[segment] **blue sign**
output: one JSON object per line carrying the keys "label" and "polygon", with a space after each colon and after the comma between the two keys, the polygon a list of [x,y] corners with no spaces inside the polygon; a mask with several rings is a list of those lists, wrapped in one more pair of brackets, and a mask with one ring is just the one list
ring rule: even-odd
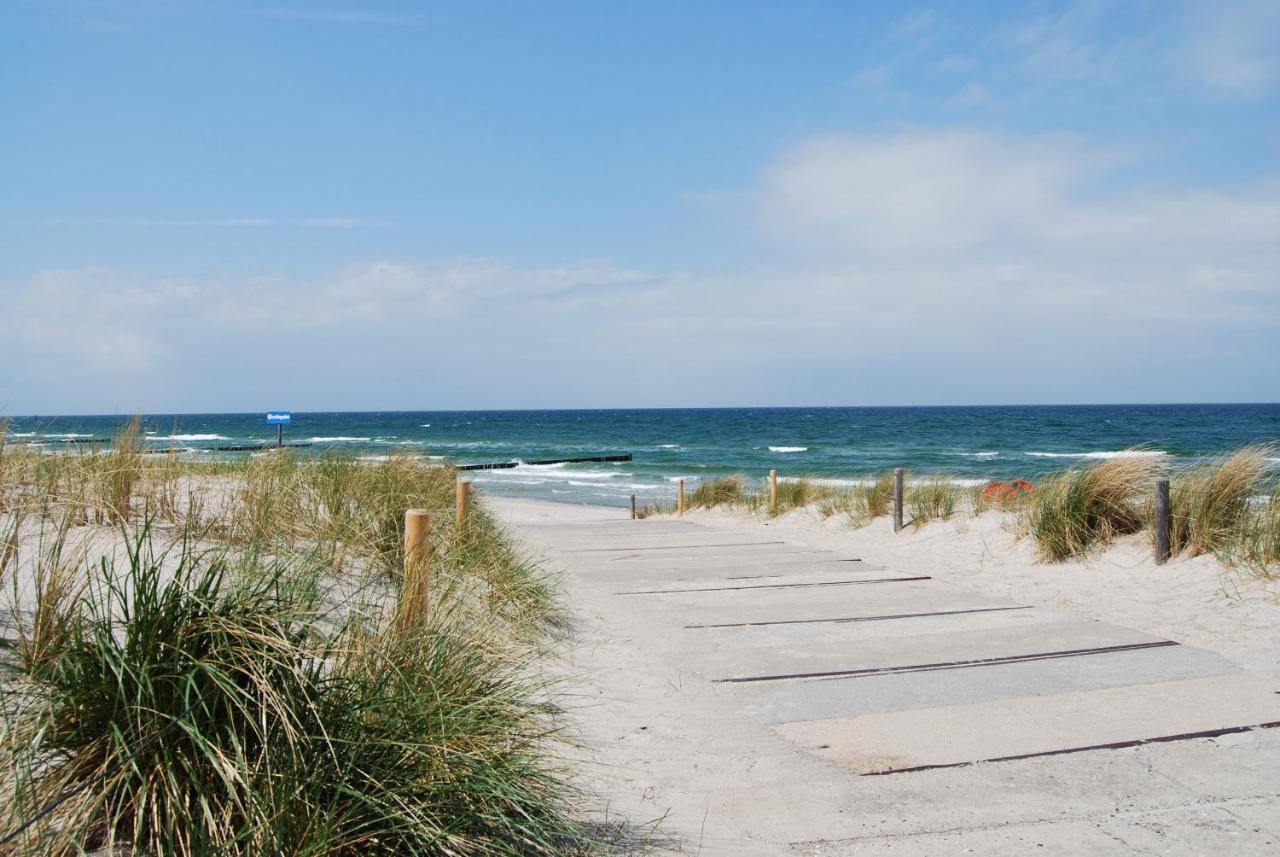
{"label": "blue sign", "polygon": [[281,411],[273,411],[266,414],[266,420],[267,424],[285,425],[291,423],[291,412]]}

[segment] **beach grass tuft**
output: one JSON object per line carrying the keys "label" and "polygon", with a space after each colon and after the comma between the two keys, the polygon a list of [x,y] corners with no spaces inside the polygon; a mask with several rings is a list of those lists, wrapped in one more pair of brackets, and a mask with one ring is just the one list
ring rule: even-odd
{"label": "beach grass tuft", "polygon": [[[407,457],[372,463],[334,457],[299,459],[285,451],[238,462],[201,463],[141,452],[126,430],[114,451],[49,456],[25,452],[5,464],[4,572],[12,584],[16,656],[3,680],[8,700],[0,725],[0,833],[5,853],[548,855],[598,852],[597,833],[576,822],[575,795],[554,749],[562,742],[557,689],[538,664],[546,634],[567,622],[555,580],[518,551],[478,500],[463,531],[454,530],[454,470]],[[431,514],[430,605],[425,621],[396,626],[404,510],[413,505]]]}
{"label": "beach grass tuft", "polygon": [[1171,482],[1170,501],[1170,545],[1172,553],[1190,556],[1221,552],[1238,539],[1251,511],[1251,500],[1258,492],[1268,471],[1268,458],[1274,454],[1274,447],[1263,445],[1250,445],[1228,455],[1216,457],[1176,476]]}
{"label": "beach grass tuft", "polygon": [[935,520],[949,520],[956,512],[961,502],[963,491],[952,479],[944,475],[935,475],[916,481],[905,490],[904,502],[910,513],[910,524],[918,527]]}
{"label": "beach grass tuft", "polygon": [[1041,557],[1052,562],[1082,557],[1094,546],[1108,543],[1117,536],[1139,531],[1145,523],[1142,500],[1159,465],[1157,457],[1139,454],[1126,454],[1077,470],[1068,471],[1043,481],[1022,512],[1022,531],[1034,537]]}
{"label": "beach grass tuft", "polygon": [[686,508],[714,508],[718,506],[739,506],[746,502],[745,478],[741,475],[733,475],[699,482],[695,489],[686,495]]}

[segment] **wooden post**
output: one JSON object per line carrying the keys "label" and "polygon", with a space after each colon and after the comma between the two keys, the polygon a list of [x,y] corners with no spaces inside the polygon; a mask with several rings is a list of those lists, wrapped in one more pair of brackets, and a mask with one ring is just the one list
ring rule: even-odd
{"label": "wooden post", "polygon": [[469,514],[470,481],[457,480],[456,485],[456,517],[455,526],[456,530],[461,531],[465,525]]}
{"label": "wooden post", "polygon": [[904,489],[904,468],[896,468],[894,471],[894,494],[893,501],[894,531],[898,533],[903,527]]}
{"label": "wooden post", "polygon": [[777,515],[778,511],[778,494],[777,469],[771,469],[769,474],[770,492],[770,515]]}
{"label": "wooden post", "polygon": [[636,495],[630,495],[631,511],[631,519],[635,521],[637,513],[636,500]]}
{"label": "wooden post", "polygon": [[1171,517],[1169,480],[1165,478],[1157,478],[1155,484],[1155,561],[1158,565],[1163,564],[1168,560],[1171,554]]}
{"label": "wooden post", "polygon": [[685,480],[682,478],[677,481],[677,515],[682,518],[685,508]]}
{"label": "wooden post", "polygon": [[404,571],[397,621],[400,630],[407,630],[423,623],[426,619],[428,607],[429,542],[429,513],[422,509],[408,509],[405,514]]}

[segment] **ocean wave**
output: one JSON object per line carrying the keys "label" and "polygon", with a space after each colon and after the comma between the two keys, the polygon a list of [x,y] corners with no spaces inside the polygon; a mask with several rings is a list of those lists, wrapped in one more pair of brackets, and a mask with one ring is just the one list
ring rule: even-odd
{"label": "ocean wave", "polygon": [[578,479],[599,480],[610,479],[620,476],[627,475],[620,471],[575,471],[565,469],[565,464],[535,465],[520,463],[517,467],[484,472],[499,474],[504,472],[525,475],[534,474],[562,476],[563,479]]}
{"label": "ocean wave", "polygon": [[679,444],[661,444],[658,448],[665,449],[676,449],[680,448]]}
{"label": "ocean wave", "polygon": [[220,434],[208,433],[194,433],[192,434],[174,434],[167,436],[167,440],[198,441],[225,440],[229,438]]}
{"label": "ocean wave", "polygon": [[95,437],[91,434],[70,432],[64,433],[48,433],[41,435],[42,437],[60,439],[87,438]]}
{"label": "ocean wave", "polygon": [[37,432],[12,432],[8,433],[8,437],[31,437],[36,436]]}
{"label": "ocean wave", "polygon": [[410,460],[427,458],[427,456],[413,455],[406,456],[397,454],[396,455],[378,454],[365,454],[357,456],[357,460],[363,461],[384,462],[395,460],[399,460],[410,459]]}
{"label": "ocean wave", "polygon": [[309,442],[318,443],[351,442],[366,442],[370,441],[370,437],[336,436],[327,436],[323,437],[313,437],[309,438]]}
{"label": "ocean wave", "polygon": [[981,451],[979,452],[965,452],[955,453],[960,456],[967,457],[987,458],[999,456],[1001,454],[996,451]]}
{"label": "ocean wave", "polygon": [[1121,450],[1119,451],[1106,451],[1062,453],[1033,451],[1024,453],[1027,457],[1054,458],[1111,459],[1121,457],[1160,457],[1170,455],[1166,452],[1158,450]]}
{"label": "ocean wave", "polygon": [[807,452],[810,448],[802,446],[768,446],[769,451],[776,453],[794,453]]}

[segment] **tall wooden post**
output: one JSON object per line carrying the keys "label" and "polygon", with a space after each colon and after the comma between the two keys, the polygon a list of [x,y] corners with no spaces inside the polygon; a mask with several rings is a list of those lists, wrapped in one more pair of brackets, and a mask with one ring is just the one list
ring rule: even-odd
{"label": "tall wooden post", "polygon": [[406,630],[422,624],[427,617],[428,605],[428,582],[430,545],[429,536],[429,513],[422,509],[408,509],[405,514],[404,571],[397,620],[400,630]]}
{"label": "tall wooden post", "polygon": [[1157,478],[1155,482],[1155,564],[1164,564],[1169,558],[1171,554],[1171,516],[1169,479],[1165,478]]}
{"label": "tall wooden post", "polygon": [[631,513],[631,519],[635,520],[637,515],[636,498],[636,494],[630,495]]}
{"label": "tall wooden post", "polygon": [[893,501],[894,531],[899,532],[903,527],[904,489],[904,468],[895,468],[894,473],[893,487],[894,493]]}
{"label": "tall wooden post", "polygon": [[469,481],[457,480],[456,485],[456,519],[455,524],[456,530],[461,531],[464,527],[467,521],[469,513],[469,507],[470,489],[471,485]]}
{"label": "tall wooden post", "polygon": [[685,508],[685,480],[682,478],[677,481],[677,515],[682,518]]}
{"label": "tall wooden post", "polygon": [[778,511],[778,493],[777,470],[772,468],[769,474],[770,496],[770,515],[777,515]]}

